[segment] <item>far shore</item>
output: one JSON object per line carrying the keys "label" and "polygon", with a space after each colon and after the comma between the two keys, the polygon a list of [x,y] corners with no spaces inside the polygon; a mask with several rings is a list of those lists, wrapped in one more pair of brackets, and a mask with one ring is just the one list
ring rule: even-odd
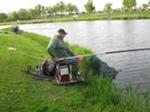
{"label": "far shore", "polygon": [[80,14],[78,18],[74,18],[72,15],[66,16],[57,16],[49,18],[34,19],[32,20],[26,20],[12,21],[0,22],[0,26],[8,25],[23,24],[33,24],[42,23],[57,22],[63,22],[78,21],[86,21],[101,20],[135,20],[146,19],[150,19],[150,13],[148,12],[140,13],[136,13],[133,12],[129,13],[114,13],[110,16],[108,17],[106,14],[102,13],[85,14]]}

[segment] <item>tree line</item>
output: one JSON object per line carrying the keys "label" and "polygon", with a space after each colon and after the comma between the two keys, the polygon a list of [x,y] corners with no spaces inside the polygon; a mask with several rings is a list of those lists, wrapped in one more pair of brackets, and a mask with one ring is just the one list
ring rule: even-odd
{"label": "tree line", "polygon": [[7,13],[0,13],[0,19],[1,21],[4,20],[12,21],[13,19],[13,21],[18,20],[26,20],[33,19],[48,18],[54,16],[67,15],[78,14],[79,12],[79,11],[76,5],[70,3],[66,4],[62,1],[61,1],[57,3],[53,6],[46,7],[41,5],[38,5],[33,8],[29,9],[20,9],[19,11],[15,11],[11,13],[5,14]]}
{"label": "tree line", "polygon": [[[11,13],[5,14],[7,13],[0,13],[0,21],[10,21],[23,20],[38,19],[45,18],[49,18],[54,16],[58,16],[69,15],[79,14],[79,11],[77,6],[73,4],[69,3],[67,4],[62,1],[61,1],[52,6],[47,7],[40,5],[38,5],[33,8],[29,9],[20,9],[19,11],[15,11]],[[143,6],[141,7],[136,7],[137,5],[136,0],[123,0],[122,5],[123,3],[123,7],[120,9],[112,9],[112,3],[109,3],[105,4],[103,11],[104,12],[105,12],[110,16],[113,11],[150,11],[150,0],[149,1],[149,3],[141,5]],[[81,12],[83,13],[87,13],[91,14],[92,13],[96,13],[95,8],[95,7],[92,0],[88,0],[88,1],[84,6],[86,12]]]}

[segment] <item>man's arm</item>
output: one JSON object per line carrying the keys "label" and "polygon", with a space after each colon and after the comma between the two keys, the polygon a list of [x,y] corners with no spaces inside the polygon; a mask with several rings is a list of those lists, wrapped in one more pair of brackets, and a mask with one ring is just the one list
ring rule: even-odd
{"label": "man's arm", "polygon": [[56,49],[58,42],[57,40],[53,40],[51,44],[48,45],[48,52],[53,58],[57,58],[56,51]]}
{"label": "man's arm", "polygon": [[75,56],[75,55],[68,47],[67,49],[67,53],[71,55],[71,56]]}

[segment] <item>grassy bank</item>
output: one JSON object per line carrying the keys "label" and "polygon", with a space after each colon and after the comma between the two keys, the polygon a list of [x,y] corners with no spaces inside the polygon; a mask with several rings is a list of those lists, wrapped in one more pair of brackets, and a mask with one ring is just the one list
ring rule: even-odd
{"label": "grassy bank", "polygon": [[[118,20],[122,19],[123,20],[138,19],[150,19],[150,12],[117,12],[113,13],[111,17],[107,18],[109,17],[104,13],[100,13],[88,14],[80,14],[78,19],[74,19],[73,16],[57,16],[46,19],[42,19],[26,20],[20,21],[19,24],[33,24],[40,23],[55,22],[61,22],[76,21],[85,21],[100,20],[106,20],[110,19],[114,20]],[[0,25],[5,25],[16,24],[16,22],[12,22],[14,21],[10,22],[0,22]]]}
{"label": "grassy bank", "polygon": [[[46,81],[41,81],[33,80],[30,75],[22,72],[26,67],[26,66],[30,65],[34,66],[42,62],[40,59],[32,58],[28,55],[32,55],[40,57],[48,57],[46,49],[48,42],[48,38],[43,36],[31,33],[27,33],[25,32],[19,35],[14,35],[10,30],[6,29],[0,31],[0,91],[0,112],[150,112],[150,96],[137,96],[128,90],[125,96],[122,95],[120,90],[116,89],[115,85],[111,83],[110,79],[104,79],[91,73],[88,74],[87,83],[67,86],[57,86],[52,84],[52,82]],[[91,52],[87,49],[72,45],[68,45],[75,53],[79,54],[83,54]],[[7,45],[11,45],[18,49],[15,51],[9,51]],[[83,63],[87,63],[85,59]]]}

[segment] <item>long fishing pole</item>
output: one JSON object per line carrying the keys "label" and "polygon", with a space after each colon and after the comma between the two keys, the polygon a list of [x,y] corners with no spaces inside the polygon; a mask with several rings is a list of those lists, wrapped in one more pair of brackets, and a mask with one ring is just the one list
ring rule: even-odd
{"label": "long fishing pole", "polygon": [[[102,53],[98,53],[94,54],[92,53],[90,54],[80,55],[69,57],[64,58],[60,58],[58,59],[59,61],[63,60],[74,59],[81,57],[79,56],[84,57],[88,57],[101,55],[114,54],[120,53],[131,52],[145,51],[146,51],[150,50],[150,48],[141,48],[137,49],[131,49],[125,50],[111,51]],[[35,56],[24,54],[24,55],[34,58],[42,60],[43,60],[45,59],[37,56]],[[9,46],[12,44],[8,44],[4,45],[5,44],[0,44],[0,46]]]}
{"label": "long fishing pole", "polygon": [[[91,54],[79,55],[74,56],[70,57],[63,58],[59,58],[58,61],[66,60],[79,58],[82,57],[84,58],[85,57],[99,56],[103,55],[112,54],[123,53],[128,52],[132,52],[145,51],[150,50],[150,48],[143,48],[139,49],[135,49],[123,50],[113,51],[101,53],[92,54],[91,52]],[[47,57],[43,58],[45,57],[40,57],[27,54],[23,53],[19,53],[29,57],[41,60],[47,59],[45,58]]]}
{"label": "long fishing pole", "polygon": [[[141,48],[137,49],[132,49],[124,50],[112,51],[101,53],[92,54],[91,52],[91,54],[81,55],[80,56],[83,57],[88,57],[102,55],[112,54],[123,53],[128,52],[132,52],[145,51],[150,50],[150,48]],[[62,61],[60,60],[65,60],[79,58],[79,56],[78,56],[74,56],[72,57],[61,58],[58,60]]]}

